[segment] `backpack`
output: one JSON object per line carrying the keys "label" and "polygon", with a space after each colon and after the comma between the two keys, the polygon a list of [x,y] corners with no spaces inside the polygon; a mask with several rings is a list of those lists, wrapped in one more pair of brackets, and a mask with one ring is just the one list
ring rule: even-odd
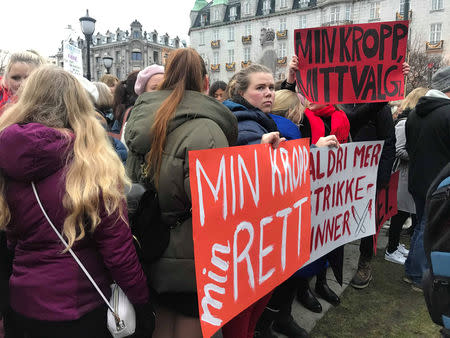
{"label": "backpack", "polygon": [[130,226],[139,260],[144,266],[160,258],[168,246],[170,238],[170,228],[161,221],[161,213],[157,191],[153,184],[149,183],[133,183],[131,188],[127,195],[127,203]]}
{"label": "backpack", "polygon": [[424,247],[427,258],[430,263],[430,269],[424,274],[423,283],[424,294],[430,316],[435,323],[450,328],[450,164],[443,168],[431,185],[427,195],[425,210],[427,217],[427,221],[424,232]]}

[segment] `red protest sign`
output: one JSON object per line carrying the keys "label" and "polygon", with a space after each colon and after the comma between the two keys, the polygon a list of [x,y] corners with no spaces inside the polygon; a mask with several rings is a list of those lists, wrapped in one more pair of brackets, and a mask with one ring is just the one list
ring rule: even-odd
{"label": "red protest sign", "polygon": [[408,21],[399,21],[397,22],[388,22],[303,29],[295,30],[295,52],[299,59],[297,77],[297,85],[300,90],[309,101],[323,104],[328,103],[332,104],[385,101],[394,101],[404,98],[404,78],[402,74],[402,64],[405,60],[408,34]]}
{"label": "red protest sign", "polygon": [[399,178],[399,171],[397,171],[392,174],[388,185],[384,187],[377,192],[376,203],[376,223],[377,231],[374,242],[374,252],[376,252],[377,245],[376,242],[379,233],[384,223],[389,219],[398,213],[397,205],[397,193]]}
{"label": "red protest sign", "polygon": [[195,151],[189,152],[190,181],[191,186],[193,235],[197,286],[200,319],[204,336],[209,337],[219,330],[223,325],[256,301],[268,293],[288,278],[309,259],[310,249],[310,199],[309,144],[307,139],[282,143],[278,149],[274,150],[268,145],[259,145]]}

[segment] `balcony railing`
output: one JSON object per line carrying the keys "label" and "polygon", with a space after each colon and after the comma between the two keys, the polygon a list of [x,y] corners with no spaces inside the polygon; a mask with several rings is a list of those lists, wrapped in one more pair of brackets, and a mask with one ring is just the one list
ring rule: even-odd
{"label": "balcony railing", "polygon": [[441,50],[443,49],[444,41],[445,40],[439,40],[441,41],[433,42],[426,42],[426,50],[428,51]]}
{"label": "balcony railing", "polygon": [[235,62],[230,62],[232,63],[226,63],[226,70],[229,71],[235,71],[235,64],[236,66]]}
{"label": "balcony railing", "polygon": [[287,33],[288,33],[287,29],[284,30],[275,32],[277,33],[276,34],[278,40],[287,39],[288,35]]}
{"label": "balcony railing", "polygon": [[211,47],[214,48],[220,48],[220,40],[215,40],[211,41]]}
{"label": "balcony railing", "polygon": [[210,68],[212,72],[219,72],[220,70],[220,64],[211,64]]}
{"label": "balcony railing", "polygon": [[277,65],[280,66],[286,66],[287,64],[287,57],[285,56],[286,57],[281,57],[277,58]]}
{"label": "balcony railing", "polygon": [[[397,12],[396,13],[396,20],[398,21],[405,20],[404,17],[403,13]],[[409,18],[409,21],[412,17],[412,10],[409,10],[408,14]]]}
{"label": "balcony railing", "polygon": [[245,61],[241,61],[241,67],[244,68],[245,68],[251,65],[253,63],[249,60]]}
{"label": "balcony railing", "polygon": [[242,43],[245,44],[251,44],[252,40],[252,35],[248,35],[246,36],[242,36]]}

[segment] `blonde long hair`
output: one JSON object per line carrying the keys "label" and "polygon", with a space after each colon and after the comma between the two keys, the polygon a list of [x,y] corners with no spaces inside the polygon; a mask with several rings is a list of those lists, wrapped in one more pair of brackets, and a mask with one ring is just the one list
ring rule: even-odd
{"label": "blonde long hair", "polygon": [[284,116],[293,122],[298,125],[302,121],[303,115],[305,108],[302,104],[297,94],[289,90],[284,89],[275,92],[275,98],[274,103],[272,109],[272,113],[278,115]]}
{"label": "blonde long hair", "polygon": [[[17,103],[6,110],[0,119],[0,133],[10,125],[18,123],[40,123],[49,127],[65,130],[64,132],[69,138],[72,131],[75,136],[73,148],[67,158],[67,166],[65,186],[65,193],[62,203],[68,214],[63,225],[63,233],[71,247],[75,241],[84,238],[87,227],[92,233],[101,221],[100,210],[105,210],[108,216],[118,209],[120,218],[124,219],[124,187],[129,184],[123,165],[112,147],[105,131],[95,116],[94,108],[81,85],[75,77],[60,68],[53,66],[43,66],[38,69],[28,78]],[[10,213],[5,196],[5,179],[0,171],[0,229],[5,229],[10,220]]]}
{"label": "blonde long hair", "polygon": [[422,87],[418,87],[411,91],[400,104],[399,108],[401,112],[405,110],[405,109],[409,109],[412,110],[417,104],[419,100],[423,95],[424,97],[429,90],[429,89]]}

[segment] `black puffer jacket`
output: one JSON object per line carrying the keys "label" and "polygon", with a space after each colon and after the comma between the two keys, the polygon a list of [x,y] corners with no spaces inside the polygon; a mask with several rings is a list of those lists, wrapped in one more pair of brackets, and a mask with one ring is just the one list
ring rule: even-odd
{"label": "black puffer jacket", "polygon": [[396,140],[394,124],[390,108],[385,101],[378,103],[354,104],[346,104],[342,106],[350,122],[351,127],[350,132],[353,142],[370,141],[385,141],[378,169],[377,180],[377,187],[379,188],[389,183],[392,167],[395,160],[396,150],[395,146]]}
{"label": "black puffer jacket", "polygon": [[[444,94],[430,90],[425,97],[420,98],[414,110],[410,113],[406,123],[406,129],[407,147],[410,158],[409,175],[409,190],[413,195],[425,200],[427,192],[432,182],[438,174],[450,161],[450,99],[445,98]],[[432,96],[434,92],[443,97]]]}

